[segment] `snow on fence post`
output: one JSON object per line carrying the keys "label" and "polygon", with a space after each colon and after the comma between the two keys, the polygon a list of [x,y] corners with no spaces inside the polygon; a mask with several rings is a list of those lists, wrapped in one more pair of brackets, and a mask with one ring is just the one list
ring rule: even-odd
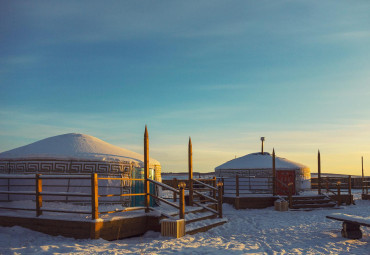
{"label": "snow on fence post", "polygon": [[35,181],[36,187],[36,216],[38,217],[43,214],[42,213],[41,206],[42,208],[42,194],[41,196],[42,188],[42,183],[41,174],[36,174],[35,177],[36,183]]}
{"label": "snow on fence post", "polygon": [[97,175],[96,173],[92,173],[91,176],[91,205],[92,219],[94,220],[99,218],[98,213],[99,215],[98,204],[98,180]]}

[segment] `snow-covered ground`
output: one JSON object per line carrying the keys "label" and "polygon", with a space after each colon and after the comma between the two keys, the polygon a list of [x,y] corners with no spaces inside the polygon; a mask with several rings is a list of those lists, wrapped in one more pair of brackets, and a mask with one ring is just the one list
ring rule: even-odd
{"label": "snow-covered ground", "polygon": [[228,223],[205,232],[194,235],[188,235],[179,239],[161,237],[158,232],[148,232],[144,236],[109,242],[101,239],[97,240],[78,240],[71,238],[50,236],[19,227],[4,228],[0,226],[0,254],[130,254],[244,254],[248,253],[253,254],[369,254],[370,248],[370,228],[362,228],[364,237],[360,240],[350,240],[341,237],[341,222],[328,219],[324,216],[334,213],[342,213],[370,218],[370,201],[359,200],[360,193],[356,191],[355,196],[356,205],[344,206],[340,209],[323,209],[311,211],[290,211],[284,212],[274,211],[273,207],[265,209],[257,209],[235,210],[230,205],[224,204],[224,215],[229,219]]}

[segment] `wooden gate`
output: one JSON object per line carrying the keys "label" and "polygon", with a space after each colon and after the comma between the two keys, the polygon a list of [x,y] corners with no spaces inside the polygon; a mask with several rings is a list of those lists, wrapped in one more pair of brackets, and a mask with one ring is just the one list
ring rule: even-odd
{"label": "wooden gate", "polygon": [[277,194],[280,195],[287,195],[288,193],[288,185],[289,183],[293,183],[292,192],[293,196],[295,193],[295,171],[293,170],[279,170],[277,171],[276,172],[276,176],[278,181],[277,182]]}

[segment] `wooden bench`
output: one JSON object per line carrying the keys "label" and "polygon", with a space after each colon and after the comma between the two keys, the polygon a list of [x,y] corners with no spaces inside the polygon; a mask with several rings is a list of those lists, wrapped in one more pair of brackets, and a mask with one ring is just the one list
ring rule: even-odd
{"label": "wooden bench", "polygon": [[366,218],[358,216],[351,215],[345,214],[338,213],[330,215],[325,217],[327,218],[343,222],[343,227],[341,231],[342,237],[353,239],[361,239],[362,237],[362,233],[360,227],[361,226],[370,227],[370,217]]}

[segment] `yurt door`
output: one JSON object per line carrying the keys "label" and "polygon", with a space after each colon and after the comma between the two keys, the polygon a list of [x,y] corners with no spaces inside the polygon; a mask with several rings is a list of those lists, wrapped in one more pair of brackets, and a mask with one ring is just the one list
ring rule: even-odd
{"label": "yurt door", "polygon": [[[279,180],[277,183],[277,194],[280,195],[287,195],[288,193],[288,187],[287,189],[288,184],[292,182],[293,184],[293,194],[295,194],[295,171],[293,170],[278,170],[280,171],[276,171],[277,179]],[[284,183],[286,185],[284,185],[280,183]]]}

